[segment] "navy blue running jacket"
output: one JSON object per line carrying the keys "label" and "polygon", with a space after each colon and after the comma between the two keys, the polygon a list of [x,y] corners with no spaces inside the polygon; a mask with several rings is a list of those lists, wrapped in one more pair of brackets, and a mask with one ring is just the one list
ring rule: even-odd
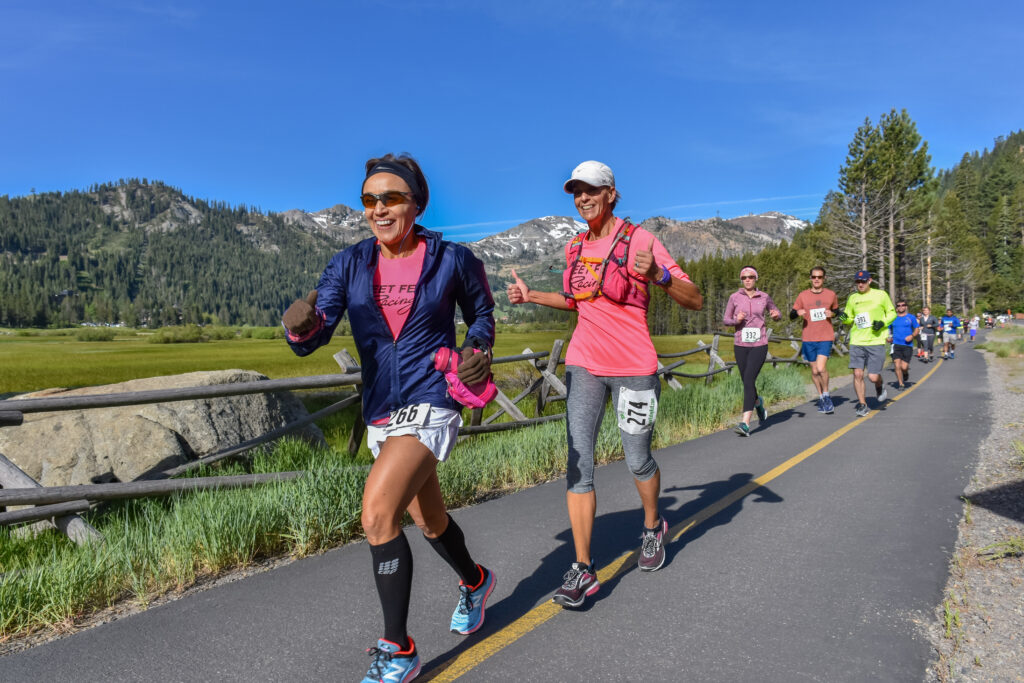
{"label": "navy blue running jacket", "polygon": [[319,279],[317,307],[323,324],[299,341],[287,341],[298,356],[305,356],[329,342],[343,314],[347,311],[362,370],[363,390],[363,417],[369,424],[407,405],[425,402],[437,407],[459,410],[463,407],[449,396],[443,374],[433,368],[433,356],[440,347],[455,348],[455,305],[459,308],[468,327],[465,346],[490,347],[494,344],[495,325],[493,315],[494,304],[483,265],[468,248],[443,239],[441,234],[416,225],[413,230],[426,240],[426,252],[411,311],[396,341],[373,297],[373,280],[379,254],[375,238],[369,238],[339,252],[330,261]]}

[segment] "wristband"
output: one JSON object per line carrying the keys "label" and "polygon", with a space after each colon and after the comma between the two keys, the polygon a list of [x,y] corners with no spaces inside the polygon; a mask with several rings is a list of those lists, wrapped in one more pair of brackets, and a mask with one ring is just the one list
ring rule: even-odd
{"label": "wristband", "polygon": [[662,268],[662,277],[655,283],[661,286],[667,286],[671,281],[672,277],[667,267],[663,265]]}

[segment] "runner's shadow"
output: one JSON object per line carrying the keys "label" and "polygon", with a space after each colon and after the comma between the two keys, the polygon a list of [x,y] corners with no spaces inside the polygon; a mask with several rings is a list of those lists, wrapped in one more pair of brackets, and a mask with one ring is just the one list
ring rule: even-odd
{"label": "runner's shadow", "polygon": [[[499,631],[521,618],[539,604],[549,601],[554,592],[562,585],[564,575],[576,557],[570,529],[567,518],[563,517],[553,521],[552,525],[563,525],[564,529],[553,537],[561,542],[558,547],[541,558],[537,568],[517,583],[511,593],[496,603],[487,605],[485,624],[477,634],[429,661],[423,663],[423,672],[430,672],[479,642],[480,638]],[[622,555],[640,548],[640,529],[643,522],[643,515],[638,499],[635,508],[598,515],[595,520],[592,536],[592,559],[598,571]],[[613,581],[601,584],[599,591],[587,599],[581,608],[566,610],[572,612],[586,612],[611,591],[611,587],[617,582],[617,578]],[[667,508],[679,502],[676,497],[664,496],[659,499],[659,506],[670,526],[683,517]],[[635,558],[631,569],[636,569]]]}
{"label": "runner's shadow", "polygon": [[1024,480],[1018,480],[979,492],[968,497],[972,504],[985,508],[995,513],[1018,522],[1024,523]]}
{"label": "runner's shadow", "polygon": [[[714,528],[726,525],[742,510],[744,501],[777,503],[785,500],[766,486],[756,486],[721,509],[712,513],[710,517],[694,519],[695,526],[687,530],[680,540],[667,544],[667,562],[692,542],[698,539]],[[701,492],[697,498],[684,505],[679,512],[679,523],[706,510],[710,513],[713,506],[730,496],[753,484],[753,475],[749,473],[736,473],[728,479],[690,486],[675,486],[666,488],[665,492],[696,490]]]}

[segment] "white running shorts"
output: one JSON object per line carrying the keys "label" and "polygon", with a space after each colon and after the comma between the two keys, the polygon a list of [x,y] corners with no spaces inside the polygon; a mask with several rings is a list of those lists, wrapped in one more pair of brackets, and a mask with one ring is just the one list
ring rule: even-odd
{"label": "white running shorts", "polygon": [[461,414],[457,411],[432,406],[426,421],[422,426],[410,425],[387,431],[387,425],[367,425],[367,445],[375,459],[379,454],[381,446],[389,436],[413,435],[432,452],[439,462],[445,461],[454,447],[462,421]]}

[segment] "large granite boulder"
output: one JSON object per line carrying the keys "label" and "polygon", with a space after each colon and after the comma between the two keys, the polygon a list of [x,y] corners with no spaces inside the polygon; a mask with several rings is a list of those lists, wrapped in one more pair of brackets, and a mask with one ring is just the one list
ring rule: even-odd
{"label": "large granite boulder", "polygon": [[[300,401],[288,392],[281,392],[97,409],[26,414],[23,426],[0,428],[0,452],[45,487],[115,481],[130,481],[222,450],[257,437],[309,414]],[[115,384],[69,390],[51,389],[18,396],[13,399],[103,394],[214,385],[265,380],[265,376],[252,371],[224,370],[141,379]],[[321,444],[325,443],[323,435],[314,424],[293,435]]]}

